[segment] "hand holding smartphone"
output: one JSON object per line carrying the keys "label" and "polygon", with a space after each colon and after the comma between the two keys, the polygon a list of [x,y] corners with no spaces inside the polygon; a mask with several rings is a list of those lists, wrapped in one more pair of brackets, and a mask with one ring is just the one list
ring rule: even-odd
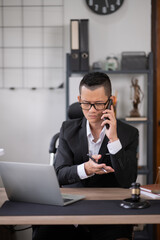
{"label": "hand holding smartphone", "polygon": [[[113,102],[111,98],[110,98],[107,106],[106,109],[111,109],[111,105],[113,105]],[[107,129],[109,129],[110,125],[107,123],[105,124]],[[104,120],[109,120],[108,116],[107,118],[104,118]]]}

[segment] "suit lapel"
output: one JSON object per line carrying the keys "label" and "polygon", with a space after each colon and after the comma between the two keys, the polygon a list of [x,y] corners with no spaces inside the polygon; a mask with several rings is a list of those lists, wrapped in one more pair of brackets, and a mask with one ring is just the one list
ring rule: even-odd
{"label": "suit lapel", "polygon": [[83,162],[89,161],[88,160],[88,155],[87,157],[88,149],[88,143],[86,129],[86,120],[87,119],[83,118],[81,127],[80,132],[80,136],[79,134],[80,140],[80,154],[81,154],[83,158]]}

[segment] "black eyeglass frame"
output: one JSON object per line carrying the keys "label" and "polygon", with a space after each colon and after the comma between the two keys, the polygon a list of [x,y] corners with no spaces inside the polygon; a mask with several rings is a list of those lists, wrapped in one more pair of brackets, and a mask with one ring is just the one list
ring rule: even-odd
{"label": "black eyeglass frame", "polygon": [[[80,105],[83,104],[88,104],[91,106],[87,109],[82,108],[82,106],[80,107],[84,110],[90,110],[92,107],[92,105],[95,109],[96,110],[101,110],[105,109],[105,106],[110,99],[110,96],[107,101],[104,103],[93,103],[95,104],[87,103],[81,103],[80,101]],[[103,104],[104,106],[104,108],[102,109],[96,109],[96,107],[95,105],[97,104]]]}

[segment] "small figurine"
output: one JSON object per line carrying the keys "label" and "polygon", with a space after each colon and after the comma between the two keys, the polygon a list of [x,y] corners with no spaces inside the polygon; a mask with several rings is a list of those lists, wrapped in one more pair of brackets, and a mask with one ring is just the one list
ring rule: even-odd
{"label": "small figurine", "polygon": [[95,70],[101,70],[102,68],[102,63],[99,61],[95,62],[94,62],[92,66],[92,69]]}
{"label": "small figurine", "polygon": [[115,56],[110,56],[106,58],[106,62],[105,69],[107,71],[114,71],[118,70],[118,58]]}
{"label": "small figurine", "polygon": [[132,87],[134,91],[134,95],[132,99],[132,95],[131,98],[133,101],[133,108],[130,113],[130,117],[140,117],[140,114],[138,108],[139,103],[141,103],[143,99],[144,95],[138,83],[138,79],[132,79],[131,82],[132,86],[131,84],[131,94],[132,92]]}

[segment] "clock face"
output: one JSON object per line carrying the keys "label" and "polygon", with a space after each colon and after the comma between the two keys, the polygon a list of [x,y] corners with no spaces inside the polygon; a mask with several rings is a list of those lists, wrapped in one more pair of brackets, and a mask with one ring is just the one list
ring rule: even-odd
{"label": "clock face", "polygon": [[122,5],[124,1],[125,0],[86,0],[86,2],[88,6],[93,12],[101,15],[105,15],[113,13],[119,9]]}

